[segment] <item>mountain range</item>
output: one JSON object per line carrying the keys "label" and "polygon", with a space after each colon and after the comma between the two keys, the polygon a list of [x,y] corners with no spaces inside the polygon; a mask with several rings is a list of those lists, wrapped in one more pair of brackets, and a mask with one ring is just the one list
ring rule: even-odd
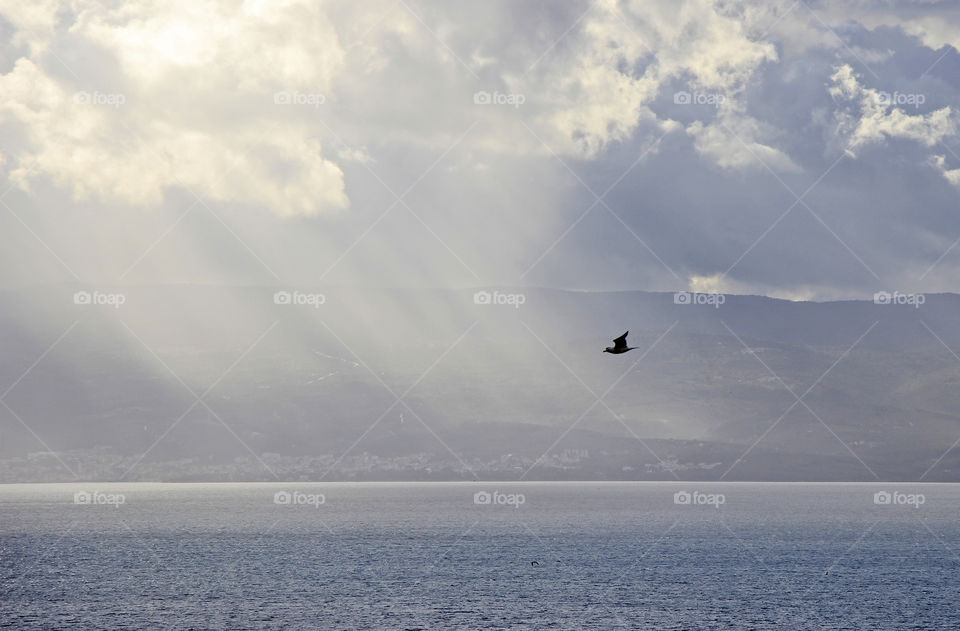
{"label": "mountain range", "polygon": [[[873,301],[795,302],[756,296],[641,292],[587,292],[540,288],[481,287],[461,290],[178,285],[128,286],[47,285],[0,292],[0,457],[0,481],[106,480],[397,479],[825,480],[958,481],[960,472],[960,380],[960,295],[938,294],[910,300],[892,292]],[[601,351],[627,329],[633,351],[615,357]]]}

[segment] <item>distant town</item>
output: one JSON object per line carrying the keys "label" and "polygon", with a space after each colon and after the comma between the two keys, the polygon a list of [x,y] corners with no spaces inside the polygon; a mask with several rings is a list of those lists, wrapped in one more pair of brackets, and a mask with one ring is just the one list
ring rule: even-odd
{"label": "distant town", "polygon": [[159,482],[304,481],[439,481],[483,479],[514,480],[522,478],[531,480],[598,479],[624,480],[643,479],[671,479],[674,472],[694,470],[709,471],[722,463],[681,463],[671,459],[655,464],[599,466],[605,459],[605,454],[592,455],[587,449],[567,449],[538,458],[508,454],[487,461],[475,458],[462,460],[425,453],[387,457],[363,452],[342,457],[326,454],[314,456],[286,456],[266,452],[259,459],[253,456],[240,456],[229,462],[213,462],[198,458],[187,458],[170,461],[138,461],[138,457],[102,453],[96,449],[59,452],[33,452],[26,456],[0,460],[0,483],[93,481],[104,482]]}

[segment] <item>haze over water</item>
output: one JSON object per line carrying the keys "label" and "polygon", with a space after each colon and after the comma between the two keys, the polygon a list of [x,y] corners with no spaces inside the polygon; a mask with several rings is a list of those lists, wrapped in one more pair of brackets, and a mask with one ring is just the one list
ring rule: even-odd
{"label": "haze over water", "polygon": [[337,484],[206,484],[10,485],[0,488],[0,626],[17,629],[362,629],[954,629],[960,626],[957,511],[960,506],[960,487],[952,485],[701,483],[516,483]]}

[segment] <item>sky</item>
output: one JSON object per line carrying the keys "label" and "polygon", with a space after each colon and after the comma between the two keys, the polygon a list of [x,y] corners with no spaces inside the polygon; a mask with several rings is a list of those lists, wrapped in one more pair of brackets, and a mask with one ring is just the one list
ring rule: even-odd
{"label": "sky", "polygon": [[758,294],[797,300],[865,298],[877,291],[954,292],[960,257],[960,146],[957,105],[960,89],[960,6],[948,0],[714,1],[701,0],[422,2],[415,0],[228,2],[194,0],[67,2],[0,0],[0,288],[55,283],[121,284],[202,283],[400,287],[542,286],[586,290],[687,290]]}

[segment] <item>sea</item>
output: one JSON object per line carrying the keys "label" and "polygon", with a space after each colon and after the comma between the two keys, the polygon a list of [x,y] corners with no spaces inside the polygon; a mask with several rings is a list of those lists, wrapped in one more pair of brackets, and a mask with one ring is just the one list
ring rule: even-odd
{"label": "sea", "polygon": [[960,630],[960,484],[772,483],[477,483],[171,484],[0,484],[0,629],[225,629],[474,630],[497,629],[774,629],[859,630]]}

